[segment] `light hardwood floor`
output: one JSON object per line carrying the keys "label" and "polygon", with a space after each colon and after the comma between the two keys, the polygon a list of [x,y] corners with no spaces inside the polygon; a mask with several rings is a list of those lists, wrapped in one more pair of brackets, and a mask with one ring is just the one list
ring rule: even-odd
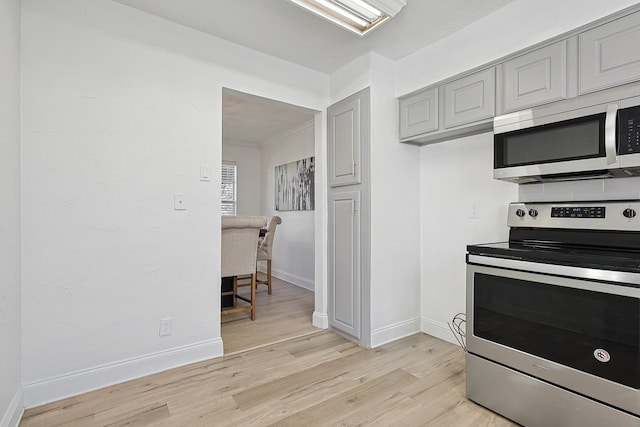
{"label": "light hardwood floor", "polygon": [[[247,350],[320,331],[312,325],[312,317],[314,309],[314,293],[274,277],[272,285],[272,295],[268,294],[267,285],[259,285],[256,294],[256,319],[251,322],[248,312],[243,312],[222,316],[221,334],[223,341],[225,355]],[[249,286],[239,288],[239,293],[249,295]]]}
{"label": "light hardwood floor", "polygon": [[[330,332],[310,327],[314,293],[283,285],[275,287],[271,298],[264,287],[259,291],[257,320],[252,322],[241,313],[228,317],[222,329],[227,356],[171,370],[28,410],[19,427],[152,426],[360,426],[515,426],[511,422],[466,399],[464,383],[464,354],[459,347],[424,334],[417,334],[371,350],[364,349]],[[247,338],[249,327],[268,328],[295,322],[269,320],[269,306],[284,305],[307,321],[305,328],[282,332],[257,334],[272,336]],[[258,344],[259,339],[286,341],[271,345]],[[277,317],[283,316],[282,308],[276,309]],[[302,337],[284,340],[296,334]]]}
{"label": "light hardwood floor", "polygon": [[514,424],[466,399],[464,384],[464,354],[458,347],[424,334],[417,334],[371,350],[364,349],[328,331],[323,331],[304,337],[175,369],[29,410],[25,414],[20,427],[45,426],[313,426],[510,426]]}

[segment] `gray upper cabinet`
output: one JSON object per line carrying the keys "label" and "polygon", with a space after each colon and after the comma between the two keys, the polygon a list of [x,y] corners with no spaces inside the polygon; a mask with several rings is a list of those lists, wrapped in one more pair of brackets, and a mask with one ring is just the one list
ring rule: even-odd
{"label": "gray upper cabinet", "polygon": [[476,69],[435,83],[424,89],[399,98],[400,141],[417,145],[429,144],[488,131],[492,128],[491,118],[497,115],[514,112],[537,106],[577,97],[592,92],[611,88],[640,80],[640,3],[635,6],[583,27],[578,28],[529,48],[481,66]]}
{"label": "gray upper cabinet", "polygon": [[640,11],[594,28],[579,35],[579,53],[580,69],[579,90],[581,94],[634,81],[640,79]]}
{"label": "gray upper cabinet", "polygon": [[492,67],[477,73],[467,76],[444,85],[444,128],[450,128],[466,124],[493,117],[495,113],[495,68]]}
{"label": "gray upper cabinet", "polygon": [[437,87],[432,87],[411,95],[399,99],[399,129],[400,139],[408,138],[414,136],[433,131],[438,129],[438,92]]}
{"label": "gray upper cabinet", "polygon": [[564,40],[528,53],[502,63],[503,71],[502,91],[504,112],[510,112],[566,98],[567,86],[567,69],[566,65],[567,51],[567,42]]}
{"label": "gray upper cabinet", "polygon": [[361,182],[360,172],[361,166],[361,113],[361,98],[355,99],[331,106],[328,110],[328,165],[329,183],[330,187],[357,184]]}

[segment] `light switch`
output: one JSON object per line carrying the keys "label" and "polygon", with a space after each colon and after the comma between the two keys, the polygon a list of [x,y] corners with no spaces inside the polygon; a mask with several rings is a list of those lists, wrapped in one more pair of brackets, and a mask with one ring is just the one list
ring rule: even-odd
{"label": "light switch", "polygon": [[201,165],[200,168],[200,181],[210,181],[210,169],[208,165]]}
{"label": "light switch", "polygon": [[480,218],[479,213],[479,207],[476,205],[472,205],[469,214],[469,219],[473,219],[476,220]]}
{"label": "light switch", "polygon": [[186,210],[186,204],[185,200],[184,195],[183,193],[175,193],[174,196],[174,210]]}

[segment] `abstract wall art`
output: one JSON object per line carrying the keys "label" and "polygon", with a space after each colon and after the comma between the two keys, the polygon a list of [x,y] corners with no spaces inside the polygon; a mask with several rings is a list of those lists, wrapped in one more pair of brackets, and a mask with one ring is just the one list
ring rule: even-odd
{"label": "abstract wall art", "polygon": [[275,210],[280,211],[314,210],[314,178],[315,174],[314,161],[314,157],[310,157],[275,167]]}

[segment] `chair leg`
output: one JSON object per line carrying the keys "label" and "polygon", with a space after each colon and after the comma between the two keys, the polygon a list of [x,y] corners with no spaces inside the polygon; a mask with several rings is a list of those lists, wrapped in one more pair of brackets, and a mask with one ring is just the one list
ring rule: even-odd
{"label": "chair leg", "polygon": [[233,306],[236,307],[237,307],[237,299],[238,287],[237,282],[238,284],[238,280],[237,276],[234,276],[233,279]]}
{"label": "chair leg", "polygon": [[251,278],[251,320],[254,321],[255,319],[256,296],[256,274],[254,273]]}
{"label": "chair leg", "polygon": [[268,290],[268,294],[271,295],[272,293],[272,280],[271,261],[269,258],[267,261],[267,278]]}

